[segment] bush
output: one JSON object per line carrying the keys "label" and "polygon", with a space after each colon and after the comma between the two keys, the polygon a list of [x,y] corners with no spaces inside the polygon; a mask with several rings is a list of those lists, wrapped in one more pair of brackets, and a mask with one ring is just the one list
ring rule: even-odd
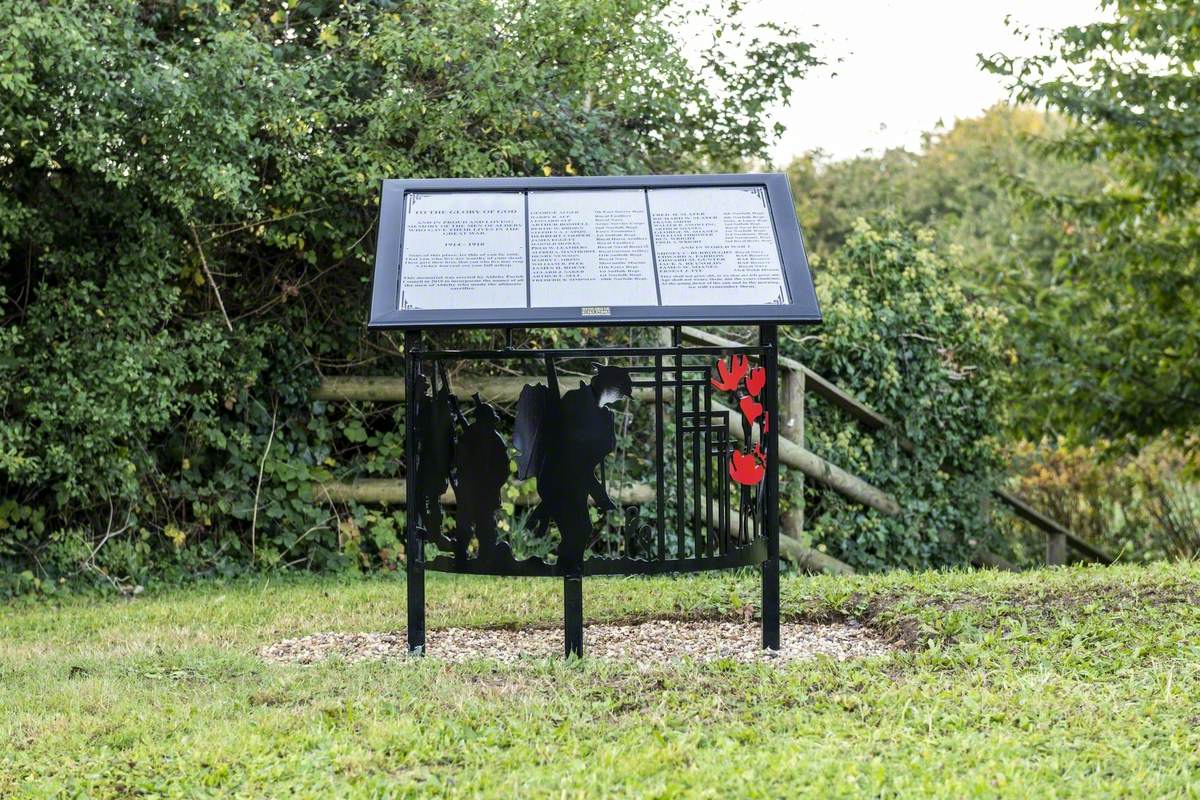
{"label": "bush", "polygon": [[902,517],[890,518],[852,503],[829,491],[807,491],[811,541],[856,567],[874,569],[896,565],[914,568],[965,563],[977,548],[995,546],[995,529],[984,500],[999,481],[1003,462],[997,442],[1009,357],[1003,350],[1004,318],[997,310],[970,299],[953,281],[952,253],[937,250],[932,233],[884,219],[872,225],[860,220],[845,245],[828,260],[816,280],[825,323],[814,336],[803,329],[787,329],[784,350],[899,423],[901,432],[915,445],[912,456],[902,451],[895,433],[862,431],[836,409],[816,399],[807,406],[806,440],[811,450],[895,496],[904,510]]}
{"label": "bush", "polygon": [[[1188,443],[1182,446],[1172,437],[1160,437],[1134,453],[1105,440],[1090,445],[1071,445],[1063,440],[1018,443],[1011,448],[1016,474],[1011,481],[1012,488],[1038,508],[1086,540],[1125,560],[1150,560],[1166,558],[1194,558],[1200,555],[1200,485],[1196,482]],[[1018,555],[1035,564],[1043,557],[1044,538],[1011,521],[1003,526],[1009,538],[1025,545]]]}
{"label": "bush", "polygon": [[741,35],[735,23],[694,69],[678,48],[670,3],[653,0],[554,0],[525,4],[469,0],[242,2],[222,0],[171,3],[8,0],[0,5],[0,559],[0,593],[88,580],[127,589],[150,577],[289,566],[313,568],[395,565],[402,515],[336,507],[312,493],[313,484],[331,476],[399,473],[398,413],[392,408],[329,408],[308,398],[322,370],[397,372],[396,348],[390,339],[363,335],[379,182],[381,178],[682,171],[729,165],[762,153],[772,136],[756,111],[787,96],[788,82],[814,61],[788,31],[753,37],[743,69],[731,70],[726,44]]}

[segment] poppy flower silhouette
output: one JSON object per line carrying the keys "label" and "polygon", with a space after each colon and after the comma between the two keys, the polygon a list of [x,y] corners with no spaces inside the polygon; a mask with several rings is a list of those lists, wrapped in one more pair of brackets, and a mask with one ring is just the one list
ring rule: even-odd
{"label": "poppy flower silhouette", "polygon": [[765,467],[754,453],[745,453],[735,450],[731,455],[729,471],[731,478],[736,482],[743,485],[754,485],[760,483],[765,475]]}
{"label": "poppy flower silhouette", "polygon": [[755,400],[752,396],[747,395],[742,397],[739,401],[739,407],[742,413],[749,423],[753,425],[763,413],[763,405]]}
{"label": "poppy flower silhouette", "polygon": [[739,356],[735,355],[730,357],[728,364],[723,360],[717,362],[717,368],[719,379],[711,379],[712,385],[720,391],[735,391],[749,370],[749,362],[748,357],[743,355]]}
{"label": "poppy flower silhouette", "polygon": [[758,397],[765,385],[766,379],[765,367],[755,367],[746,379],[746,388],[752,396]]}

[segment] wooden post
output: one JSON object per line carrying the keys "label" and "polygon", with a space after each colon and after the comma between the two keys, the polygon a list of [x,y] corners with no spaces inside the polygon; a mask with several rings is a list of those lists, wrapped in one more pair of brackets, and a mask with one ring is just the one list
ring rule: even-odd
{"label": "wooden post", "polygon": [[[1075,535],[1071,531],[1047,516],[1037,511],[1021,498],[1003,489],[994,489],[992,494],[1007,506],[1016,514],[1049,535],[1061,535],[1065,541],[1065,545],[1069,546],[1082,555],[1098,563],[1109,564],[1115,563],[1115,558]],[[1050,555],[1051,543],[1047,542],[1048,561]]]}
{"label": "wooden post", "polygon": [[[805,376],[803,371],[783,367],[782,372],[783,395],[781,407],[781,434],[790,441],[803,448],[805,444]],[[798,470],[792,470],[788,473],[790,508],[783,521],[783,535],[802,541],[804,526],[804,493],[805,475]]]}
{"label": "wooden post", "polygon": [[1046,561],[1048,566],[1060,566],[1066,564],[1067,538],[1065,534],[1057,532],[1047,533],[1047,552]]}

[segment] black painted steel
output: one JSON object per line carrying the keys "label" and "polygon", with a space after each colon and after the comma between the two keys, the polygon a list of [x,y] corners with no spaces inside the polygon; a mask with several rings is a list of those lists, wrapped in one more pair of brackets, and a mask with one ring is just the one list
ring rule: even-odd
{"label": "black painted steel", "polygon": [[[655,423],[656,465],[665,463],[664,401],[663,386],[663,355],[655,354]],[[666,517],[665,504],[656,501],[656,514],[657,554],[660,561],[666,560]],[[659,466],[656,470],[656,498],[666,497],[665,486],[665,471]]]}
{"label": "black painted steel", "polygon": [[780,422],[778,414],[778,331],[775,325],[765,325],[760,328],[760,343],[766,347],[765,366],[766,371],[765,404],[769,422],[766,438],[767,461],[763,489],[765,494],[762,506],[765,512],[765,536],[767,553],[762,565],[762,641],[765,649],[778,650],[780,645],[780,579],[778,515],[778,426]]}
{"label": "black painted steel", "polygon": [[704,402],[705,424],[703,432],[704,492],[704,513],[705,517],[704,532],[704,539],[707,552],[711,554],[716,544],[716,534],[713,528],[712,508],[713,504],[713,467],[712,444],[712,384],[706,382],[704,386]]}
{"label": "black painted steel", "polygon": [[[423,654],[425,647],[424,549],[418,522],[418,514],[409,512],[406,516],[406,538],[407,634],[409,653]],[[417,355],[420,339],[420,331],[410,330],[405,333],[405,376],[407,397],[416,398],[419,374]],[[417,422],[417,414],[411,412],[419,405],[413,402],[405,415],[406,437],[405,441],[406,463],[410,476],[417,473],[417,445],[420,434]]]}
{"label": "black painted steel", "polygon": [[[478,575],[555,577],[564,584],[565,654],[583,655],[583,579],[589,576],[681,573],[743,567],[761,568],[763,647],[779,647],[778,324],[820,322],[820,314],[786,177],[779,174],[733,175],[417,180],[384,181],[369,328],[405,330],[405,462],[409,493],[405,530],[409,650],[425,652],[425,571],[430,570]],[[523,192],[526,209],[526,308],[400,308],[406,193]],[[533,193],[644,189],[656,294],[630,298],[628,306],[533,307],[530,286],[529,203]],[[782,286],[772,279],[770,304],[664,306],[652,212],[653,190],[696,187],[747,188],[765,207],[782,269]],[[632,325],[671,326],[671,345],[647,347],[514,348],[513,327]],[[523,362],[521,373],[539,372],[543,377],[524,386],[513,409],[456,396],[449,377],[471,362]],[[757,324],[761,336],[757,345],[683,347],[681,324]],[[501,327],[504,346],[497,349],[423,349],[422,329]],[[527,490],[508,473],[515,460],[518,480],[536,479],[536,503],[527,513],[505,516],[503,524],[523,527],[521,537],[501,525],[500,508]],[[641,417],[655,440],[619,449],[616,413]],[[451,520],[440,500],[449,488],[456,498]],[[762,207],[751,215],[766,225]],[[762,257],[749,249],[737,259]]]}
{"label": "black painted steel", "polygon": [[681,349],[681,326],[677,325],[672,327],[672,344],[676,351],[674,362],[674,372],[673,402],[675,434],[675,465],[676,511],[675,517],[677,558],[681,560],[685,557],[684,516],[686,485],[684,473],[683,401],[684,395],[683,390],[684,384],[683,355]]}
{"label": "black painted steel", "polygon": [[[550,349],[538,348],[491,350],[430,350],[422,353],[422,359],[427,361],[450,360],[474,360],[489,361],[523,359],[543,360],[551,355],[559,361],[572,358],[603,357],[607,358],[663,355],[670,356],[676,354],[678,345],[670,347],[603,347]],[[743,346],[690,346],[686,348],[686,356],[696,356],[761,355],[766,351],[762,346],[747,345]],[[630,368],[635,372],[653,372],[653,366]]]}
{"label": "black painted steel", "polygon": [[582,577],[565,577],[564,582],[564,653],[566,657],[583,657],[583,610]]}
{"label": "black painted steel", "polygon": [[[755,375],[766,378],[752,389],[771,423],[777,416],[777,334],[774,326],[763,326],[759,345],[727,348],[685,348],[677,325],[670,346],[647,348],[596,348],[469,351],[422,350],[418,331],[405,332],[406,387],[412,412],[406,416],[406,456],[413,490],[407,520],[410,650],[424,652],[424,572],[429,570],[481,575],[558,577],[564,580],[565,652],[582,655],[582,580],[585,576],[658,574],[757,566],[763,570],[763,647],[779,646],[778,441],[773,424],[745,423],[749,435],[743,445],[730,436],[730,424],[744,424],[746,411],[713,410],[717,401],[737,407]],[[525,385],[514,410],[497,409],[477,396],[462,407],[447,376],[458,369],[453,362],[516,359],[538,362],[545,378]],[[636,451],[641,460],[653,453],[653,478],[640,474],[642,506],[615,503],[607,482],[616,445],[614,408],[653,423],[654,447]],[[497,529],[497,513],[510,485],[509,459],[516,460],[518,479],[537,478],[537,503],[525,520],[525,548],[541,542],[549,557],[514,551],[505,532]],[[713,370],[716,361],[741,366],[736,391],[717,385]],[[760,467],[758,482],[732,481],[734,453]],[[439,498],[449,485],[456,495],[454,526],[445,525]]]}

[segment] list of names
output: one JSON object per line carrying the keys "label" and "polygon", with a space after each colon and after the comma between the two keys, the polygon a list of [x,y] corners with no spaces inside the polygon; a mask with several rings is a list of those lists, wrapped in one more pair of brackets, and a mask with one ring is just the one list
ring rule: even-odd
{"label": "list of names", "polygon": [[400,306],[409,309],[545,308],[566,307],[754,305],[787,303],[787,290],[764,189],[760,187],[699,187],[695,188],[412,193],[407,198],[401,257]]}

